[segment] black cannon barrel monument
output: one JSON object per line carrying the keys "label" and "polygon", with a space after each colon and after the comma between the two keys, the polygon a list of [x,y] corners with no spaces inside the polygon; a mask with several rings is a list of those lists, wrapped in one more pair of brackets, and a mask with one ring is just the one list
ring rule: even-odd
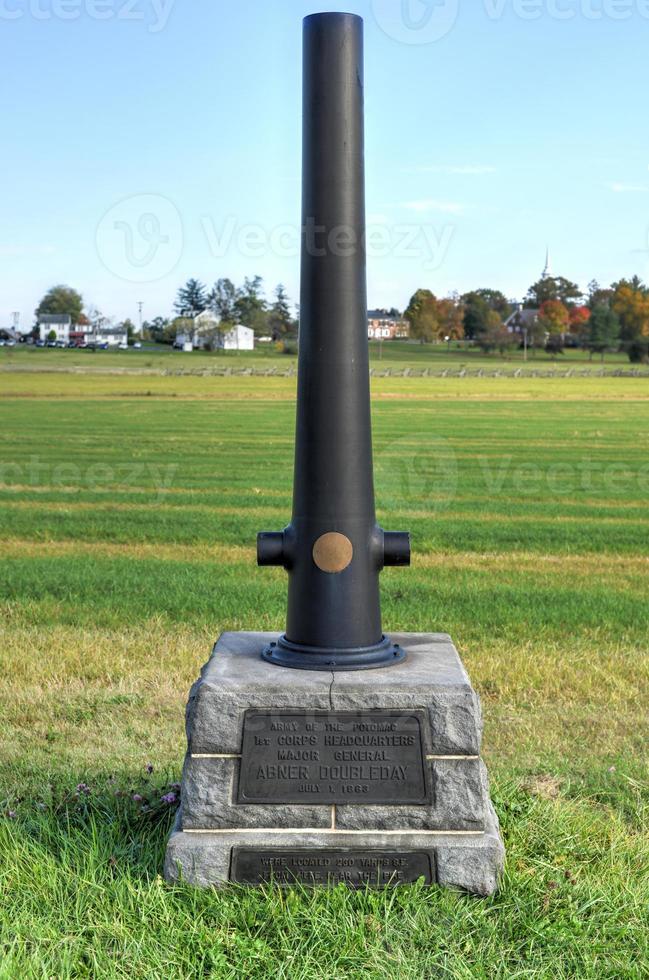
{"label": "black cannon barrel monument", "polygon": [[304,20],[302,262],[294,487],[291,523],[283,530],[258,534],[258,565],[285,567],[289,577],[286,633],[251,632],[223,633],[190,693],[186,721],[188,747],[183,771],[181,808],[167,847],[165,876],[202,886],[258,883],[367,886],[406,884],[421,879],[488,895],[496,889],[504,852],[480,754],[481,722],[479,702],[450,637],[443,633],[382,633],[378,578],[383,566],[410,564],[409,534],[383,531],[375,521],[367,329],[363,121],[363,25],[359,16],[324,12]]}
{"label": "black cannon barrel monument", "polygon": [[297,411],[292,523],[282,532],[260,532],[257,547],[259,565],[283,565],[289,576],[287,632],[263,652],[268,661],[291,667],[342,670],[391,665],[404,657],[403,649],[382,634],[378,576],[384,565],[409,565],[410,546],[408,533],[383,531],[376,523],[373,482],[366,288],[363,59],[363,21],[352,14],[336,13],[306,17],[304,26],[302,246]]}

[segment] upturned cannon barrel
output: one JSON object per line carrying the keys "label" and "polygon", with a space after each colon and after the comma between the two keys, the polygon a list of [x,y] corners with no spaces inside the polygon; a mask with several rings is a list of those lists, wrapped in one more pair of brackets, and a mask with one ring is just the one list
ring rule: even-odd
{"label": "upturned cannon barrel", "polygon": [[385,532],[377,525],[374,505],[367,326],[365,228],[363,81],[363,23],[360,17],[342,12],[311,15],[304,20],[303,79],[302,245],[297,410],[292,522],[282,532],[260,532],[257,543],[258,565],[283,565],[289,577],[287,626],[285,634],[262,652],[267,661],[290,667],[325,670],[359,669],[386,666],[404,658],[403,650],[382,633],[378,575],[385,565],[409,565],[410,549],[408,532]]}

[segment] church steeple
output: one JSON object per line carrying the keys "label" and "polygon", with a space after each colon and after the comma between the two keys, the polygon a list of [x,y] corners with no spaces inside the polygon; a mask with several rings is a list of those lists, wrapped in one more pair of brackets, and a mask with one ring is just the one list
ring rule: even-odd
{"label": "church steeple", "polygon": [[543,270],[541,278],[544,279],[550,277],[550,267],[549,248],[550,247],[546,246],[546,255],[545,266]]}

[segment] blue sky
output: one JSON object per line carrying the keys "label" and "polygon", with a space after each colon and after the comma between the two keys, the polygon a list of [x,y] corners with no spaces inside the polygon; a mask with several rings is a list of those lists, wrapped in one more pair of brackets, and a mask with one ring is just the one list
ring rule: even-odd
{"label": "blue sky", "polygon": [[[270,0],[0,0],[0,110],[3,123],[0,213],[0,326],[19,310],[23,327],[29,326],[40,295],[54,282],[68,282],[108,316],[137,318],[137,302],[143,301],[144,317],[169,314],[177,287],[192,275],[210,283],[222,276],[262,275],[269,291],[281,280],[295,301],[298,289],[301,17],[332,5]],[[633,272],[649,278],[649,137],[646,124],[649,83],[649,0],[403,0],[367,0],[342,7],[365,17],[367,202],[370,229],[369,304],[404,307],[415,288],[428,287],[439,295],[486,285],[520,297],[542,269],[546,244],[550,246],[552,270],[586,284],[592,276],[604,283]]]}

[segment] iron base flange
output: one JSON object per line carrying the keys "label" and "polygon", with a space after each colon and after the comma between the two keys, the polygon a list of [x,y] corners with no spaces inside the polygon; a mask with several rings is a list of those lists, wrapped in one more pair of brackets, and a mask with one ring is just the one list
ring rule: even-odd
{"label": "iron base flange", "polygon": [[282,635],[277,642],[272,642],[263,649],[262,658],[269,663],[294,669],[328,671],[346,671],[381,668],[390,666],[404,661],[406,656],[404,649],[391,641],[389,637],[383,636],[380,642],[372,646],[355,648],[324,648],[294,643]]}

